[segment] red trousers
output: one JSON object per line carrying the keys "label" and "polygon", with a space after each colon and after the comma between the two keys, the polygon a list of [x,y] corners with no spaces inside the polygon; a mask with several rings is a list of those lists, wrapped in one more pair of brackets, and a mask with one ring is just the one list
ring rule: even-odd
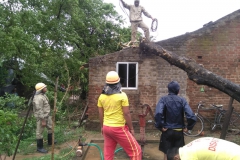
{"label": "red trousers", "polygon": [[124,150],[127,153],[131,160],[141,160],[142,158],[142,153],[140,145],[138,143],[131,133],[130,133],[128,128],[127,126],[119,127],[115,127],[103,126],[104,145],[104,160],[113,160],[114,158],[114,152],[116,148],[117,144],[119,144]]}

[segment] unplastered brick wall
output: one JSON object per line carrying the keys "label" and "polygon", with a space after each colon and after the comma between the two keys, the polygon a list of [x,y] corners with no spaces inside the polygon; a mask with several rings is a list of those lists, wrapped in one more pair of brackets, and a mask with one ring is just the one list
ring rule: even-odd
{"label": "unplastered brick wall", "polygon": [[[129,98],[131,113],[134,121],[139,121],[138,115],[145,111],[141,107],[142,104],[148,104],[155,112],[155,107],[160,97],[164,96],[168,93],[167,88],[168,83],[173,80],[177,80],[180,85],[180,95],[186,98],[193,110],[195,111],[199,101],[205,101],[207,105],[212,104],[223,104],[226,109],[230,99],[228,95],[209,86],[199,85],[188,79],[186,72],[170,64],[162,58],[150,53],[144,53],[138,48],[129,48],[116,52],[90,59],[89,64],[89,92],[88,96],[89,106],[88,112],[90,121],[94,121],[98,120],[97,100],[102,90],[107,72],[112,70],[116,70],[116,62],[138,62],[139,67],[138,78],[138,90],[124,90],[127,94]],[[158,42],[157,43],[165,49],[179,55],[192,59],[197,63],[212,72],[235,83],[240,84],[240,69],[239,65],[240,61],[240,9],[214,22],[209,23],[205,25],[199,30],[166,40]],[[240,112],[240,107],[239,102],[234,101],[234,108]],[[147,115],[146,120],[151,120],[151,116]]]}
{"label": "unplastered brick wall", "polygon": [[90,59],[89,64],[89,91],[88,95],[89,107],[88,112],[89,116],[89,120],[94,120],[98,119],[98,114],[97,101],[100,94],[105,83],[105,78],[107,73],[112,70],[116,71],[116,62],[138,62],[138,74],[137,72],[139,78],[138,82],[139,82],[137,90],[123,90],[128,96],[130,105],[130,109],[133,119],[134,120],[138,120],[138,115],[140,111],[140,105],[146,103],[150,105],[155,104],[156,94],[156,88],[155,84],[156,80],[153,80],[157,77],[154,75],[155,69],[155,60],[152,56],[148,56],[140,54],[139,48],[129,48],[121,51],[97,57]]}
{"label": "unplastered brick wall", "polygon": [[[206,69],[228,80],[237,84],[240,84],[240,69],[239,65],[240,61],[240,9],[220,19],[215,22],[211,22],[203,26],[203,28],[191,33],[187,33],[181,36],[176,37],[163,41],[157,43],[168,50],[194,60],[201,65]],[[230,98],[228,95],[216,89],[209,86],[203,85],[196,85],[192,80],[187,79],[186,97],[190,98],[189,99],[190,105],[195,111],[199,101],[205,101],[207,105],[214,104],[223,104],[225,109],[227,109]],[[236,110],[240,111],[240,105],[238,101],[234,101],[234,106]]]}
{"label": "unplastered brick wall", "polygon": [[[130,110],[133,122],[134,127],[137,133],[139,130],[139,115],[144,115],[148,112],[146,110],[147,108],[142,105],[146,104],[150,106],[153,113],[155,112],[155,108],[158,101],[161,96],[168,95],[167,86],[169,82],[173,80],[177,80],[181,84],[181,89],[180,94],[184,97],[186,97],[186,87],[187,77],[185,72],[176,67],[171,65],[160,57],[154,55],[150,53],[145,53],[143,54],[139,48],[129,48],[121,51],[97,57],[90,59],[89,64],[89,80],[88,107],[89,105],[88,114],[88,121],[86,124],[86,129],[96,130],[100,130],[99,124],[97,102],[99,96],[105,83],[105,77],[108,72],[112,70],[116,70],[116,62],[138,62],[138,86],[136,90],[123,90],[128,96],[129,101],[130,105]],[[145,118],[146,124],[146,131],[156,131],[153,121],[154,121],[153,117],[151,116],[149,112]]]}
{"label": "unplastered brick wall", "polygon": [[[88,104],[89,108],[88,110],[89,120],[97,120],[98,118],[97,100],[100,94],[105,83],[105,77],[107,73],[112,70],[116,70],[116,62],[138,62],[138,88],[135,90],[124,89],[126,90],[122,90],[127,93],[129,100],[130,105],[130,109],[133,121],[139,121],[139,114],[145,114],[147,108],[140,108],[144,104],[148,104],[151,108],[153,112],[155,112],[155,108],[158,101],[160,97],[167,94],[167,85],[171,80],[176,80],[180,83],[181,87],[181,96],[187,97],[185,92],[186,88],[186,81],[187,77],[185,72],[176,67],[171,65],[161,58],[150,53],[143,53],[137,48],[129,48],[121,51],[97,57],[90,59],[89,64],[89,85]],[[149,113],[146,117],[146,120],[149,121],[153,120]]]}

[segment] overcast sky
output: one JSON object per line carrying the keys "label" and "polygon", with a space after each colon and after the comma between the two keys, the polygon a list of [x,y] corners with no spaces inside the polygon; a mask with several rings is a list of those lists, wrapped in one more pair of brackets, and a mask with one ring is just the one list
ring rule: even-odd
{"label": "overcast sky", "polygon": [[[158,19],[158,29],[155,33],[150,31],[150,35],[155,36],[157,41],[166,39],[181,35],[187,32],[192,32],[199,29],[205,24],[211,21],[215,21],[239,9],[240,9],[240,0],[140,0],[140,5],[144,7],[153,17]],[[103,0],[103,2],[108,3],[113,3],[117,12],[126,19],[125,27],[130,26],[129,20],[127,16],[122,9],[119,3],[119,0]],[[152,20],[148,18],[143,15],[143,19],[146,24],[151,28]],[[129,4],[134,4],[134,0],[123,0]],[[127,9],[124,10],[128,13]],[[141,31],[141,29],[138,30]]]}

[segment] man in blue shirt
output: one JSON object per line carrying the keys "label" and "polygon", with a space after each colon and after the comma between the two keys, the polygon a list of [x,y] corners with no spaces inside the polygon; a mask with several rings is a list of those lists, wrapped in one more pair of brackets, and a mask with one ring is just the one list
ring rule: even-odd
{"label": "man in blue shirt", "polygon": [[[180,87],[177,81],[173,81],[168,84],[168,90],[169,94],[165,96],[161,97],[156,107],[155,116],[155,123],[156,121],[155,127],[161,131],[162,131],[161,137],[160,139],[159,150],[163,152],[164,154],[164,160],[168,160],[166,154],[168,149],[175,147],[181,147],[185,145],[183,132],[185,132],[192,129],[196,122],[196,117],[192,110],[185,99],[182,97],[178,96],[179,91]],[[187,126],[185,126],[184,121],[184,114],[185,114],[187,121]]]}

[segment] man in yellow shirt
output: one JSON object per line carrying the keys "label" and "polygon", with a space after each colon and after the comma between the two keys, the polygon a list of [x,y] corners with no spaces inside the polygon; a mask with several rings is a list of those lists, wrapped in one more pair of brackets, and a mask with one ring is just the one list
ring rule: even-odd
{"label": "man in yellow shirt", "polygon": [[99,117],[101,126],[101,130],[104,137],[104,160],[114,160],[114,153],[117,143],[123,148],[130,158],[132,160],[142,160],[142,155],[141,148],[134,137],[134,131],[133,127],[130,113],[129,108],[129,104],[127,95],[121,91],[121,87],[120,80],[118,73],[114,71],[110,71],[106,76],[106,83],[103,89],[102,93],[98,99],[98,104]]}
{"label": "man in yellow shirt", "polygon": [[204,137],[195,140],[184,146],[179,148],[173,148],[168,150],[167,153],[167,159],[170,160],[240,160],[240,146],[232,142],[212,137]]}

